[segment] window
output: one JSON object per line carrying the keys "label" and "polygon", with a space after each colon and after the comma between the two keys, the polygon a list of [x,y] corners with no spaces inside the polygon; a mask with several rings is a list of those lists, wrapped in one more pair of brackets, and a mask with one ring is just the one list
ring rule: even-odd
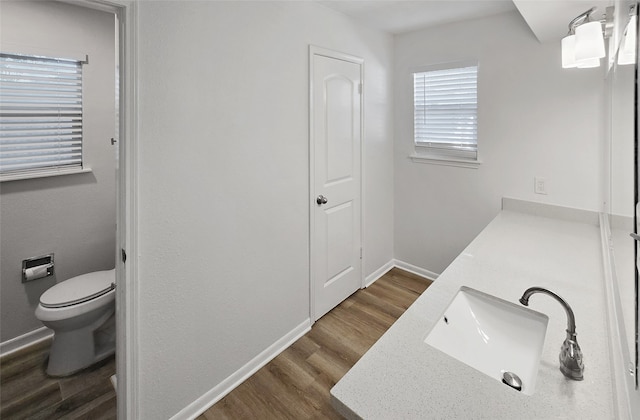
{"label": "window", "polygon": [[82,170],[82,145],[83,123],[82,88],[82,62],[73,60],[0,53],[0,179],[14,179],[18,177],[28,177]]}
{"label": "window", "polygon": [[465,161],[477,163],[477,75],[478,65],[474,64],[465,66],[442,68],[413,73],[414,99],[414,137],[416,148],[416,153],[413,157],[432,159],[438,161]]}

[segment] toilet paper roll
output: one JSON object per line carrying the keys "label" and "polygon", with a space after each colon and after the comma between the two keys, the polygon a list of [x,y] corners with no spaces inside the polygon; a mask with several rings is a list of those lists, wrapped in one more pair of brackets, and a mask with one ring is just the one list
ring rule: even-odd
{"label": "toilet paper roll", "polygon": [[39,279],[48,276],[48,270],[50,267],[49,263],[44,265],[42,265],[29,268],[26,268],[24,272],[24,281],[29,281]]}

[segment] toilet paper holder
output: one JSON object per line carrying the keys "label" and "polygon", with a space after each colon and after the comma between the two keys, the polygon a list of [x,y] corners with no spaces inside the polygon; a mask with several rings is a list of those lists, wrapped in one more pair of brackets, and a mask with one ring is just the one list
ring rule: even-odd
{"label": "toilet paper holder", "polygon": [[29,258],[22,261],[22,283],[31,281],[51,276],[54,274],[54,253]]}

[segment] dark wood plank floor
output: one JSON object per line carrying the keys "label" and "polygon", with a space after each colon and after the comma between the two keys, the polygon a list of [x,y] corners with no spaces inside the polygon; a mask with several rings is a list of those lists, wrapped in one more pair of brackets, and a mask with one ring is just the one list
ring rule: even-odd
{"label": "dark wood plank floor", "polygon": [[[367,289],[359,290],[315,323],[313,329],[198,418],[200,420],[223,419],[340,419],[341,417],[330,405],[329,390],[382,335],[432,282],[398,269],[393,269]],[[50,341],[45,341],[27,349],[0,359],[0,419],[116,419],[116,395],[109,379],[115,372],[115,357],[110,358],[71,377],[55,379],[47,377],[44,372]]]}
{"label": "dark wood plank floor", "polygon": [[115,373],[115,357],[113,356],[93,366],[66,378],[51,378],[45,375],[45,371],[48,353],[51,344],[48,340],[0,359],[0,418],[4,420],[15,419],[86,419],[99,420],[116,418],[116,395],[109,377]]}
{"label": "dark wood plank floor", "polygon": [[359,290],[315,323],[310,331],[199,417],[198,420],[238,419],[339,419],[343,418],[331,407],[329,391],[335,384],[384,333],[432,282],[401,270],[394,268],[368,288]]}

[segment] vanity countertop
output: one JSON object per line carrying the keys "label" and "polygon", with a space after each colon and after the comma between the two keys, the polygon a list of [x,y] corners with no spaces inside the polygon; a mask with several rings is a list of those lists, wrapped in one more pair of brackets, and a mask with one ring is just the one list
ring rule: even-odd
{"label": "vanity countertop", "polygon": [[[502,211],[331,390],[332,404],[347,418],[382,419],[426,419],[437,418],[460,419],[561,419],[616,419],[614,404],[609,353],[600,233],[598,225],[563,220],[510,211]],[[548,288],[563,297],[571,306],[575,314],[577,338],[584,355],[584,380],[579,382],[566,379],[559,370],[558,354],[566,334],[567,316],[561,305],[549,296],[537,294],[530,298],[529,308],[548,315],[549,321],[534,394],[529,396],[512,389],[424,343],[425,337],[438,320],[461,286],[468,286],[515,303],[528,287],[537,286]]]}

